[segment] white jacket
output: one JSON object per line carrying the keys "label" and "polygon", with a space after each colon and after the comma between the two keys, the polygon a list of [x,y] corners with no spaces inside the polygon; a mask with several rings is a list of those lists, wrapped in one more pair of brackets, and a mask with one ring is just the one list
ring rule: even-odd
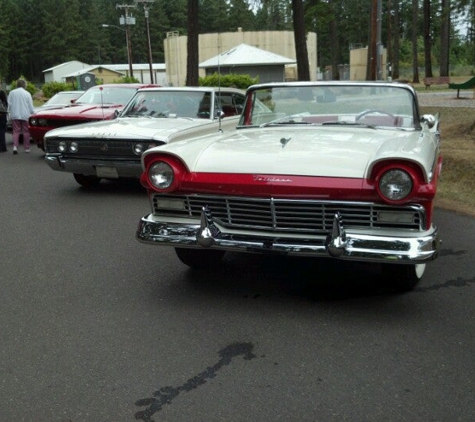
{"label": "white jacket", "polygon": [[12,90],[9,94],[8,99],[8,110],[10,114],[10,118],[13,120],[28,120],[29,118],[34,112],[33,102],[31,94],[28,91],[21,87]]}

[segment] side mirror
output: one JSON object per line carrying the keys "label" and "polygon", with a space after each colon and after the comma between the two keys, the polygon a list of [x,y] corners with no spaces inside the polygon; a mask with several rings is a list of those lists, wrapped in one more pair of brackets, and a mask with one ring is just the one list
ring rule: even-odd
{"label": "side mirror", "polygon": [[437,121],[436,117],[434,115],[428,114],[426,114],[421,117],[421,123],[426,124],[429,129],[433,128]]}

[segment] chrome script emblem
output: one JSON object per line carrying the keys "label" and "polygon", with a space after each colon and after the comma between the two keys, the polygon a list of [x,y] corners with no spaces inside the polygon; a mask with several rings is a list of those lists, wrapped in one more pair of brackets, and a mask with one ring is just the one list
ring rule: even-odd
{"label": "chrome script emblem", "polygon": [[253,180],[257,182],[276,183],[292,183],[292,179],[286,178],[277,177],[269,176],[265,176],[253,175]]}

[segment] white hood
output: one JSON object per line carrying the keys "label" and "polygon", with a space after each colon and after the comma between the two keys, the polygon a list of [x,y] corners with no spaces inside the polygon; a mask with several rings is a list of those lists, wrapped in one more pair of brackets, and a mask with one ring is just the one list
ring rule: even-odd
{"label": "white hood", "polygon": [[318,129],[292,126],[284,128],[239,129],[227,134],[175,143],[160,148],[180,157],[192,172],[297,175],[358,178],[365,177],[374,162],[390,157],[398,157],[419,163],[427,175],[432,166],[429,151],[422,151],[421,132],[396,130],[372,129],[357,127],[322,127]]}
{"label": "white hood", "polygon": [[76,125],[52,130],[47,133],[46,137],[93,138],[103,139],[104,138],[148,140],[161,140],[167,142],[174,134],[184,132],[191,128],[204,127],[207,125],[217,125],[217,123],[207,119],[173,118],[117,118],[119,119]]}

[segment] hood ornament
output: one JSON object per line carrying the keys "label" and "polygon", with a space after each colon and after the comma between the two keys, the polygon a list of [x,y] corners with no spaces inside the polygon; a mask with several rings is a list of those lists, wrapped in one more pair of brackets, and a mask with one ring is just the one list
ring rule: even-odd
{"label": "hood ornament", "polygon": [[286,145],[291,139],[291,137],[287,138],[284,138],[284,137],[280,139],[280,142],[282,146],[283,149]]}

